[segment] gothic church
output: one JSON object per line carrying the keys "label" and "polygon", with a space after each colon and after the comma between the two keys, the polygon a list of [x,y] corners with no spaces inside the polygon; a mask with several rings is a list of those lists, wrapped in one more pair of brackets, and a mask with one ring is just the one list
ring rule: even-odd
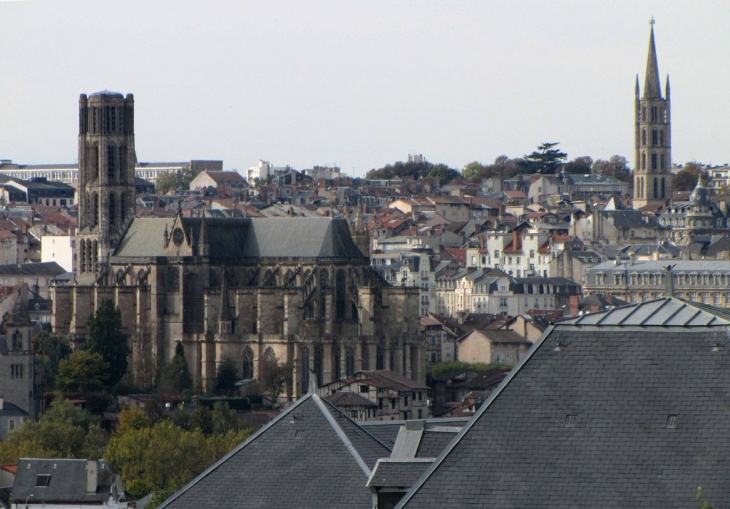
{"label": "gothic church", "polygon": [[271,361],[292,363],[295,378],[285,395],[291,399],[307,392],[310,373],[314,373],[321,384],[331,382],[362,369],[390,369],[421,382],[426,378],[424,340],[419,330],[418,288],[391,287],[369,268],[367,233],[360,212],[353,228],[342,218],[229,218],[213,217],[135,218],[134,169],[134,97],[106,91],[81,97],[79,108],[79,183],[78,258],[76,278],[71,285],[54,287],[53,322],[55,332],[70,334],[81,340],[87,332],[87,320],[102,300],[109,297],[121,309],[123,325],[133,351],[130,364],[136,384],[150,384],[157,365],[173,356],[176,342],[182,342],[190,369],[203,390],[211,390],[218,367],[226,360],[235,363],[240,378],[257,378]]}

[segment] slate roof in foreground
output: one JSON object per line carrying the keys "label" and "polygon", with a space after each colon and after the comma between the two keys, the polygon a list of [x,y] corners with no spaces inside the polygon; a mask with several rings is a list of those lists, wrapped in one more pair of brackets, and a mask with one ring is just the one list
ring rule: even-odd
{"label": "slate roof in foreground", "polygon": [[[545,332],[534,348],[423,475],[397,507],[410,509],[570,507],[593,507],[694,508],[700,506],[695,497],[698,486],[715,507],[730,506],[730,483],[726,482],[730,464],[730,323],[726,311],[673,299],[661,299],[555,324]],[[662,315],[674,310],[676,321]]]}
{"label": "slate roof in foreground", "polygon": [[161,507],[173,509],[238,508],[315,508],[327,509],[354,508],[371,509],[372,498],[366,484],[378,458],[390,456],[389,449],[330,404],[314,393],[300,400],[165,502]]}

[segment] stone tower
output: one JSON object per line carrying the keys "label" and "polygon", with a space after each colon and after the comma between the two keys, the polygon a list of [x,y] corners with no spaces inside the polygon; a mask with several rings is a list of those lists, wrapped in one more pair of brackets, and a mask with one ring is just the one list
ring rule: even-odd
{"label": "stone tower", "polygon": [[100,270],[100,266],[113,251],[135,212],[135,169],[136,159],[134,139],[134,101],[131,93],[125,97],[118,93],[103,91],[88,96],[81,94],[79,102],[79,162],[77,253],[77,280],[84,282],[92,281]]}
{"label": "stone tower", "polygon": [[635,160],[633,209],[638,209],[644,206],[662,204],[672,197],[671,149],[671,118],[669,77],[667,75],[665,97],[662,97],[653,27],[653,21],[650,36],[648,57],[643,96],[640,97],[639,79],[637,74],[635,105]]}

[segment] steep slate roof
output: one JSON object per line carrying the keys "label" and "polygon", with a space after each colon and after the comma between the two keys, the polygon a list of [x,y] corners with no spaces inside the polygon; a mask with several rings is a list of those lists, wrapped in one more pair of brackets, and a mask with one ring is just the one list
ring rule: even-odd
{"label": "steep slate roof", "polygon": [[345,507],[369,509],[373,503],[366,483],[378,458],[390,456],[389,449],[330,404],[314,393],[304,397],[166,501],[161,507],[176,509],[181,508],[276,508],[280,509],[310,507],[339,509]]}
{"label": "steep slate roof", "polygon": [[661,299],[564,321],[549,328],[529,354],[493,394],[399,504],[397,508],[638,507],[697,507],[695,496],[698,486],[715,507],[727,507],[730,501],[727,473],[730,463],[730,363],[729,312],[676,299]]}
{"label": "steep slate roof", "polygon": [[[118,477],[104,460],[97,460],[98,479],[96,492],[87,494],[87,459],[48,459],[20,458],[12,490],[12,498],[13,502],[20,504],[32,495],[35,502],[55,503],[82,504],[107,502],[110,495],[110,489],[114,486],[115,492],[123,497],[123,489]],[[50,475],[48,485],[43,487],[37,486],[37,479],[39,475]]]}
{"label": "steep slate roof", "polygon": [[[363,260],[364,256],[353,242],[346,221],[342,219],[316,218],[215,218],[187,217],[182,219],[186,236],[191,231],[196,242],[200,239],[201,226],[204,221],[211,256],[220,258],[281,257],[341,258]],[[170,218],[134,218],[115,253],[115,257],[143,257],[166,256],[164,245],[164,230],[172,228],[174,219]]]}
{"label": "steep slate roof", "polygon": [[[394,445],[398,434],[407,421],[401,420],[393,421],[367,421],[359,423],[362,428],[367,430],[372,435],[376,437],[383,443],[391,447]],[[431,430],[452,430],[454,434],[459,430],[468,422],[468,418],[457,417],[459,418],[434,418],[425,420],[425,430],[424,434]]]}

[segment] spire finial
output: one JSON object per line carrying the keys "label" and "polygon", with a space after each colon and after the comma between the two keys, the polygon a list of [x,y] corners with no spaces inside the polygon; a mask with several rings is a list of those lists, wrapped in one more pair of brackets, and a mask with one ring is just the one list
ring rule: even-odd
{"label": "spire finial", "polygon": [[651,16],[650,20],[650,24],[653,28],[653,26],[655,23],[656,22],[654,16]]}

